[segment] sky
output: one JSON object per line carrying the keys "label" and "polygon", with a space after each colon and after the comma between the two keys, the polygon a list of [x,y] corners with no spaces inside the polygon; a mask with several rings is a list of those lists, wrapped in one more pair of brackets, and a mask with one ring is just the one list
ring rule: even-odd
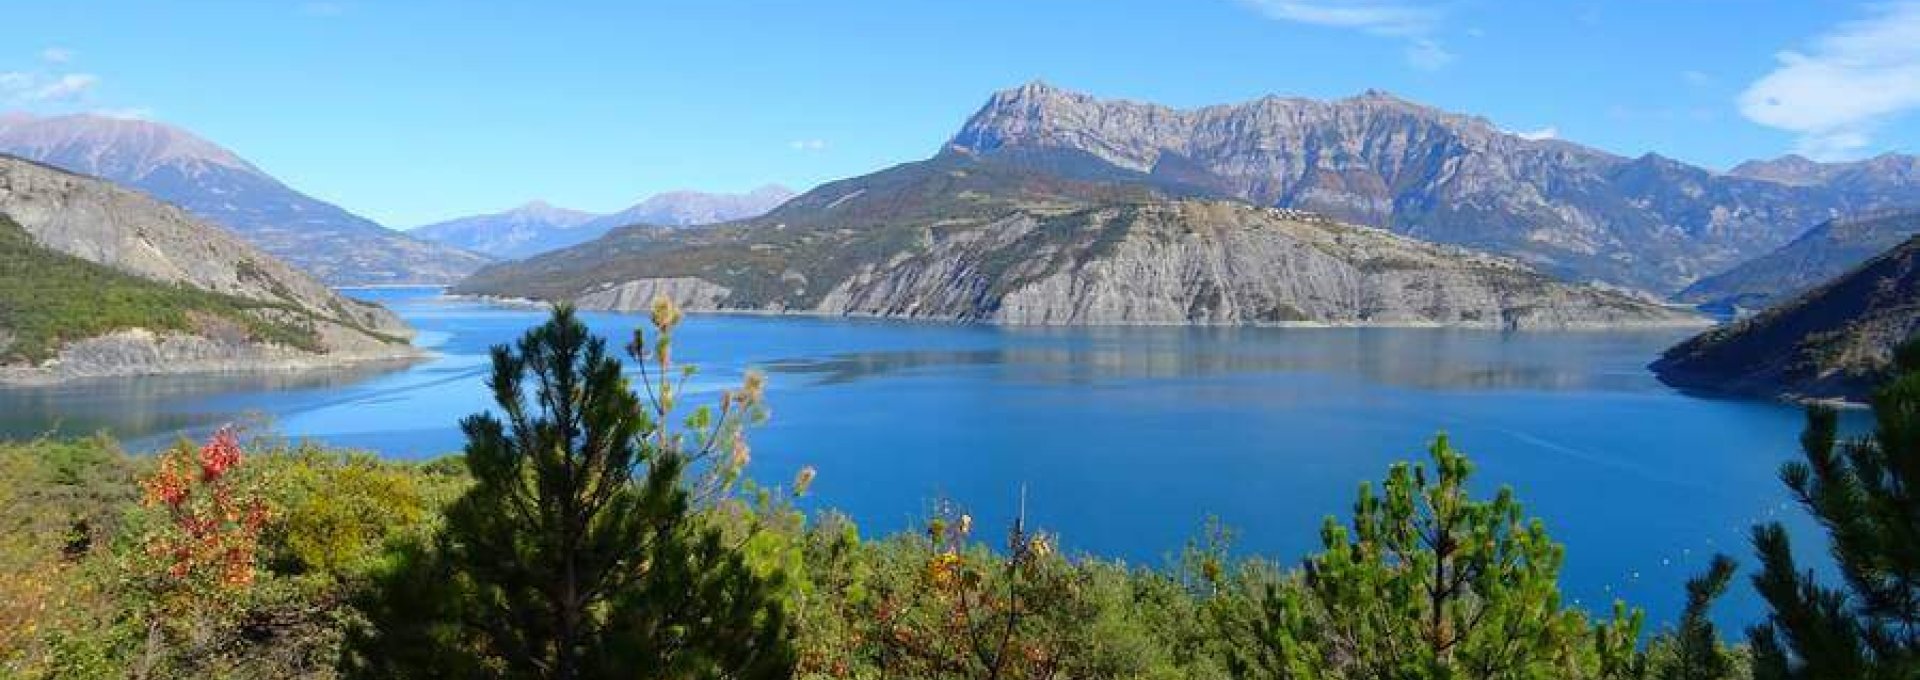
{"label": "sky", "polygon": [[411,0],[6,0],[8,21],[0,33],[0,109],[40,113],[93,112],[171,122],[227,147],[294,187],[399,229],[537,200],[608,213],[665,189],[740,191],[773,182],[799,189],[930,156],[992,92],[1036,79],[1097,95],[1190,107],[1279,94],[1335,99],[1378,88],[1421,103],[1483,116],[1517,134],[1560,137],[1632,157],[1651,151],[1715,169],[1792,152],[1833,160],[1916,150],[1920,130],[1920,3],[1755,0],[906,0],[536,2]]}

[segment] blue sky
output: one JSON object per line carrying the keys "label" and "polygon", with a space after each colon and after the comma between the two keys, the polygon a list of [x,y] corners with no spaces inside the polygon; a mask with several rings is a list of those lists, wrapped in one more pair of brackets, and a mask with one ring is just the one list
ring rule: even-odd
{"label": "blue sky", "polygon": [[537,197],[580,209],[611,211],[662,189],[742,190],[773,181],[799,188],[930,155],[992,91],[1035,79],[1096,94],[1188,106],[1246,100],[1270,93],[1339,98],[1374,87],[1447,109],[1484,115],[1508,130],[1548,133],[1629,156],[1652,151],[1716,168],[1797,150],[1835,159],[1914,149],[1920,122],[1920,5],[1756,0],[1453,0],[905,0],[782,2],[510,2],[381,0],[67,1],[10,3],[0,58],[0,107],[40,112],[103,111],[176,123],[231,148],[295,187],[397,228],[509,207]]}

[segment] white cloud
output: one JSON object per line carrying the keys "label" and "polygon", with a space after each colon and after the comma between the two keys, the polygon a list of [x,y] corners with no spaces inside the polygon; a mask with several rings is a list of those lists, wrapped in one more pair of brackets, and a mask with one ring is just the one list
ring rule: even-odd
{"label": "white cloud", "polygon": [[90,92],[99,82],[99,78],[93,74],[75,73],[52,75],[13,71],[0,73],[0,100],[15,103],[53,103],[73,101]]}
{"label": "white cloud", "polygon": [[1404,54],[1409,65],[1420,70],[1437,70],[1452,62],[1456,57],[1434,38],[1443,17],[1437,7],[1419,5],[1411,0],[1239,0],[1245,5],[1271,18],[1282,21],[1359,31],[1371,35],[1403,39],[1407,41]]}
{"label": "white cloud", "polygon": [[811,152],[824,150],[828,145],[826,141],[821,139],[800,139],[791,141],[788,144],[789,148],[796,151]]}
{"label": "white cloud", "polygon": [[152,120],[154,113],[152,109],[144,107],[130,107],[128,108],[111,108],[97,109],[90,111],[91,114],[104,117],[128,120]]}
{"label": "white cloud", "polygon": [[41,60],[46,63],[57,65],[65,64],[71,61],[76,54],[70,49],[59,47],[49,47],[42,50],[39,55]]}
{"label": "white cloud", "polygon": [[99,78],[91,74],[77,73],[63,75],[56,77],[30,92],[26,97],[35,101],[70,101],[92,90],[99,83]]}
{"label": "white cloud", "polygon": [[1873,17],[1842,23],[1812,40],[1803,51],[1789,50],[1777,54],[1778,68],[1749,85],[1737,100],[1742,115],[1759,124],[1798,133],[1797,152],[1820,160],[1852,157],[1870,145],[1873,132],[1885,121],[1920,107],[1920,2],[1909,1],[1875,7]]}
{"label": "white cloud", "polygon": [[1527,131],[1518,131],[1511,133],[1516,136],[1529,141],[1540,141],[1544,140],[1555,139],[1559,137],[1559,132],[1556,126],[1548,126],[1537,130]]}
{"label": "white cloud", "polygon": [[1713,77],[1707,73],[1697,70],[1683,70],[1680,75],[1681,79],[1688,84],[1693,86],[1700,87],[1708,85],[1713,82]]}

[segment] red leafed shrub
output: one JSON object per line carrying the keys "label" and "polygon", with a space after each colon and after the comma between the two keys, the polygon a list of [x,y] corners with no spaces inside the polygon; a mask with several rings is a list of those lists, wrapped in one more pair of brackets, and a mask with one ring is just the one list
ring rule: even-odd
{"label": "red leafed shrub", "polygon": [[185,442],[161,455],[155,473],[141,482],[144,505],[164,512],[164,521],[148,533],[143,549],[176,589],[197,590],[202,587],[239,587],[252,583],[259,538],[270,514],[259,493],[241,486],[234,474],[245,458],[234,430],[224,427],[197,450]]}

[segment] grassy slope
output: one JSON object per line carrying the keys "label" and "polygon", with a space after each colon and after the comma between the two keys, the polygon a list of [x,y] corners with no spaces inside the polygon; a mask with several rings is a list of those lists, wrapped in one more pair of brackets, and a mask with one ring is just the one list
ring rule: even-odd
{"label": "grassy slope", "polygon": [[[151,281],[38,246],[21,226],[0,214],[0,363],[37,363],[53,356],[63,344],[130,328],[202,333],[231,329],[244,332],[249,340],[273,343],[315,352],[324,351],[310,323],[310,316],[296,308]],[[276,321],[263,318],[262,311],[282,312],[301,321]]]}

